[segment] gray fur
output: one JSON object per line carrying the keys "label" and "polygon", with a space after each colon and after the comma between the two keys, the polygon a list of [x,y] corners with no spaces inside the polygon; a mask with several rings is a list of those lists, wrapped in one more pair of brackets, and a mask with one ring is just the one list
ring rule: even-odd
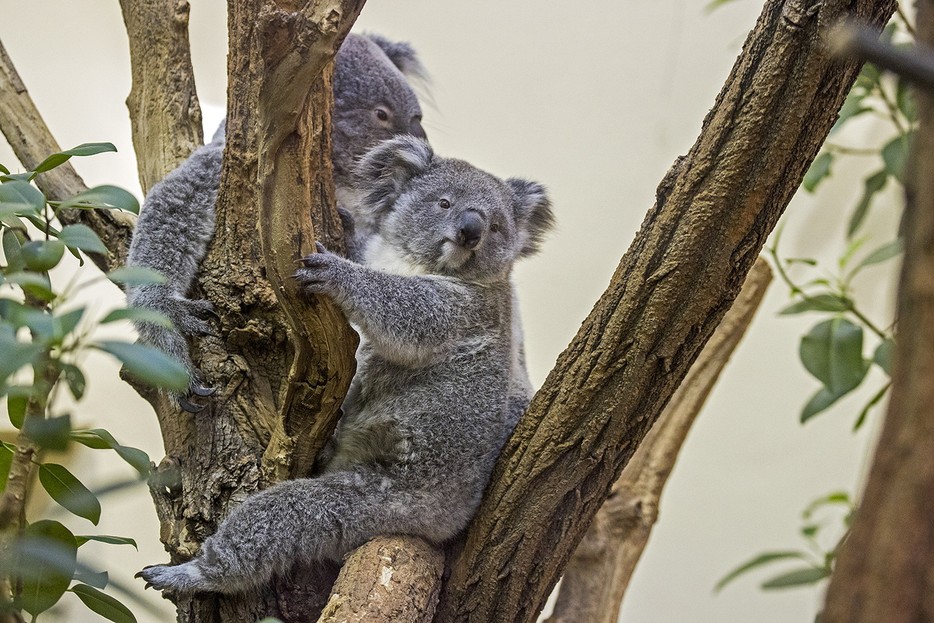
{"label": "gray fur", "polygon": [[[127,295],[130,305],[156,310],[168,316],[175,326],[175,330],[148,323],[137,323],[140,340],[162,350],[184,365],[190,374],[192,392],[201,393],[199,374],[190,358],[187,337],[210,333],[212,312],[208,301],[187,298],[214,230],[214,205],[219,182],[224,141],[223,123],[211,143],[196,150],[182,165],[153,187],[146,198],[131,244],[128,264],[156,269],[169,279],[165,284],[128,287]],[[394,135],[408,132],[424,137],[419,103],[402,70],[423,77],[424,72],[412,48],[406,44],[394,44],[381,37],[350,34],[336,55],[334,84],[335,104],[332,137],[335,185],[342,202],[350,197],[351,171],[355,162],[368,148]],[[186,410],[198,410],[183,395],[175,397]]]}
{"label": "gray fur", "polygon": [[507,394],[513,375],[511,267],[533,240],[538,240],[552,224],[551,209],[541,185],[504,182],[461,161],[436,157],[424,140],[401,136],[379,146],[364,157],[358,182],[367,199],[360,207],[377,225],[365,248],[365,266],[323,251],[307,257],[297,277],[308,291],[331,296],[362,333],[357,372],[347,396],[329,460],[321,477],[283,482],[251,497],[234,510],[193,560],[174,567],[159,565],[145,569],[139,575],[156,588],[184,592],[203,591],[240,592],[266,583],[275,574],[286,573],[296,561],[335,560],[378,534],[415,534],[439,544],[464,529],[478,506],[496,457],[510,429]]}

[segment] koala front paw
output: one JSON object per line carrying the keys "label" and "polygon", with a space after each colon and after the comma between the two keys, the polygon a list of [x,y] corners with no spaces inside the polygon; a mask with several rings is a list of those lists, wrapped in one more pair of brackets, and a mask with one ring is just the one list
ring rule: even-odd
{"label": "koala front paw", "polygon": [[338,290],[343,267],[348,261],[331,253],[320,243],[316,243],[317,253],[306,256],[301,260],[304,267],[298,270],[294,276],[305,289],[314,293],[335,295]]}
{"label": "koala front paw", "polygon": [[135,577],[142,578],[146,583],[145,588],[154,588],[158,590],[176,593],[190,593],[213,590],[197,567],[193,560],[176,566],[164,565],[149,565],[137,573]]}
{"label": "koala front paw", "polygon": [[178,298],[173,301],[173,312],[170,316],[177,329],[187,336],[217,336],[215,325],[219,319],[210,302],[203,299],[196,299]]}

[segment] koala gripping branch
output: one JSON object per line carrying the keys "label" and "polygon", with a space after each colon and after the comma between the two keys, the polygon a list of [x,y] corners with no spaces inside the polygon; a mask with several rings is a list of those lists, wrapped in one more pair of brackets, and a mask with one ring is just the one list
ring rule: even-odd
{"label": "koala gripping branch", "polygon": [[452,563],[452,572],[442,592],[435,621],[534,621],[576,546],[622,470],[732,302],[772,228],[789,201],[831,127],[860,66],[856,63],[832,60],[822,46],[822,37],[839,18],[858,18],[880,29],[897,7],[895,0],[770,0],[759,19],[690,152],[674,166],[658,190],[657,201],[618,268],[609,287],[559,360],[501,455],[479,512],[469,529],[464,550]]}

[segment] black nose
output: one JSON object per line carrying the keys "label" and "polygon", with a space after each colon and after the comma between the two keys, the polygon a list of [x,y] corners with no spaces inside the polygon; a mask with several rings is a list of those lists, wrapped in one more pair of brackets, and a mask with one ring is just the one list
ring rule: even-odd
{"label": "black nose", "polygon": [[475,212],[469,211],[461,215],[457,240],[460,245],[468,249],[474,249],[480,242],[484,228],[484,223],[481,217]]}

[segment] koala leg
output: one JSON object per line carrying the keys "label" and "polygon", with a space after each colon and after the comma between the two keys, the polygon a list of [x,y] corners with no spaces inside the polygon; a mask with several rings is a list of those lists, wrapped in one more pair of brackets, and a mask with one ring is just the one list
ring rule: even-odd
{"label": "koala leg", "polygon": [[[410,481],[413,476],[358,468],[352,471],[334,472],[315,478],[282,482],[249,498],[232,512],[213,535],[206,540],[197,558],[178,566],[157,565],[145,568],[138,575],[154,588],[181,593],[208,591],[227,593],[240,593],[268,583],[274,575],[287,573],[298,560],[307,563],[324,560],[340,561],[346,553],[380,534],[414,534],[437,543],[450,538],[466,525],[475,505],[468,509],[455,499],[453,507],[464,512],[453,512],[443,502],[453,493],[435,485],[414,487]],[[479,490],[474,497],[479,501]]]}

